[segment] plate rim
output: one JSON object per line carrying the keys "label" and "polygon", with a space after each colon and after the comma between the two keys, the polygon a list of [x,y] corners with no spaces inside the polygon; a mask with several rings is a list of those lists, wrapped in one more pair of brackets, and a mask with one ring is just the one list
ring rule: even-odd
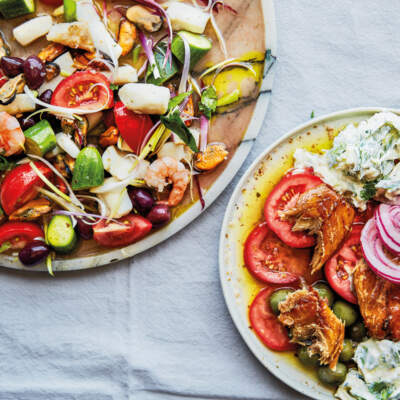
{"label": "plate rim", "polygon": [[[243,325],[238,311],[238,307],[233,298],[228,293],[231,289],[226,278],[226,272],[224,258],[224,254],[227,229],[229,224],[229,219],[235,206],[236,200],[246,182],[263,159],[276,148],[288,139],[309,128],[335,119],[344,118],[351,115],[373,113],[385,111],[400,114],[400,110],[394,108],[377,106],[375,107],[359,107],[346,109],[329,113],[302,123],[287,132],[275,141],[270,144],[265,150],[261,152],[246,170],[235,187],[229,200],[225,213],[221,228],[220,234],[218,256],[220,284],[226,306],[234,324],[242,339],[252,353],[263,366],[274,376],[287,386],[304,395],[316,400],[321,400],[321,393],[316,394],[314,390],[306,384],[298,385],[289,379],[287,375],[283,373],[281,368],[273,368],[273,365],[258,352],[256,343],[264,346],[257,338],[255,343],[249,332],[248,326]],[[334,395],[330,396],[324,396],[324,400],[334,400]]]}
{"label": "plate rim", "polygon": [[[275,72],[274,62],[267,70],[267,62],[265,66],[259,95],[252,115],[244,136],[228,165],[204,195],[206,205],[203,210],[199,201],[195,203],[186,211],[170,224],[138,242],[119,249],[113,249],[103,254],[69,259],[53,260],[53,272],[64,272],[89,269],[96,267],[107,267],[116,262],[130,258],[130,262],[135,262],[132,257],[160,244],[186,227],[201,215],[225,190],[243,165],[260,131],[268,109]],[[265,28],[264,34],[266,49],[271,51],[271,55],[276,59],[277,44],[276,15],[274,5],[274,0],[260,0]],[[16,256],[10,255],[0,255],[0,267],[31,272],[47,272],[47,268],[44,263],[31,267],[27,267],[21,264]]]}

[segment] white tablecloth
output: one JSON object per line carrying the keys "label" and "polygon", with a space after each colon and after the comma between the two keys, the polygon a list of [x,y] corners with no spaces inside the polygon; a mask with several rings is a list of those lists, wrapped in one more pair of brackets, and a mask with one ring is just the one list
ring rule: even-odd
{"label": "white tablecloth", "polygon": [[[37,400],[93,400],[274,399],[298,399],[302,397],[271,376],[250,353],[233,325],[223,299],[218,278],[218,242],[220,228],[227,203],[238,178],[236,178],[219,199],[194,223],[165,243],[133,259],[112,266],[84,272],[58,274],[55,279],[43,274],[20,273],[1,269],[0,302],[0,399]],[[391,0],[301,0],[277,0],[275,4],[278,28],[278,61],[271,105],[262,131],[239,176],[265,147],[294,126],[308,120],[313,109],[316,116],[350,107],[379,105],[393,107],[400,105],[400,36],[397,22],[400,15],[400,2]]]}

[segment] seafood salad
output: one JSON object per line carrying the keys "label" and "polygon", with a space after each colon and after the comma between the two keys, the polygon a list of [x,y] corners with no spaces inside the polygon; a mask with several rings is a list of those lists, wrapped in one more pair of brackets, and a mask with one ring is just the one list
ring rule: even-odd
{"label": "seafood salad", "polygon": [[250,326],[261,341],[271,350],[293,353],[305,368],[315,372],[320,382],[334,390],[336,398],[344,400],[376,400],[399,399],[400,391],[400,189],[397,175],[400,156],[400,116],[390,112],[381,112],[357,124],[350,124],[338,132],[329,149],[316,153],[301,148],[295,151],[293,166],[272,189],[264,203],[264,217],[248,236],[244,246],[244,261],[248,271],[263,287],[249,305]]}
{"label": "seafood salad", "polygon": [[[1,206],[0,251],[17,256],[23,265],[30,266],[45,261],[51,274],[53,258],[73,252],[80,241],[93,240],[101,247],[123,247],[140,240],[152,231],[168,224],[185,198],[190,197],[194,189],[204,207],[200,177],[224,164],[233,148],[223,142],[212,142],[210,132],[213,116],[236,106],[251,92],[256,96],[259,90],[264,58],[237,59],[229,57],[225,40],[217,24],[216,13],[226,13],[235,16],[237,11],[220,0],[190,2],[143,0],[110,3],[91,0],[41,0],[37,4],[32,0],[1,0],[0,13],[5,24],[19,17],[10,32],[0,35],[0,202]],[[246,84],[246,93],[233,85],[230,92],[220,91],[216,83],[220,75],[238,69]],[[216,45],[221,56],[215,64],[198,65]]]}

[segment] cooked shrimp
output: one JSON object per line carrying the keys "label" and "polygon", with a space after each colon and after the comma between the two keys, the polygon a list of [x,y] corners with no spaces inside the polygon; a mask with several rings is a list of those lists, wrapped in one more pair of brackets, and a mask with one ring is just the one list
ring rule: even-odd
{"label": "cooked shrimp", "polygon": [[153,162],[149,167],[145,176],[145,181],[147,185],[155,188],[160,192],[162,192],[168,184],[172,184],[173,186],[168,199],[168,205],[171,207],[175,206],[180,203],[187,187],[190,181],[190,172],[186,169],[182,163],[171,157],[162,157]]}
{"label": "cooked shrimp", "polygon": [[0,154],[6,156],[10,156],[17,153],[22,152],[25,140],[25,137],[19,123],[17,119],[5,112],[0,112]]}

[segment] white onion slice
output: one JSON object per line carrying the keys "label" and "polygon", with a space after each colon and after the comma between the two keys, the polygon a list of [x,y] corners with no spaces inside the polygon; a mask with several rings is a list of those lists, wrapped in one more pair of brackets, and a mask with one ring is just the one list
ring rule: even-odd
{"label": "white onion slice", "polygon": [[56,138],[57,144],[60,148],[73,158],[76,159],[80,151],[78,147],[75,143],[71,138],[71,137],[63,132],[59,132],[61,133],[56,134]]}
{"label": "white onion slice", "polygon": [[225,40],[222,33],[219,28],[214,17],[213,12],[214,7],[219,3],[217,2],[216,2],[210,6],[210,18],[212,26],[215,32],[220,45],[221,50],[225,58],[228,58],[228,53]]}
{"label": "white onion slice", "polygon": [[90,110],[86,109],[78,108],[71,108],[56,106],[44,102],[34,96],[33,92],[29,89],[26,84],[24,88],[25,93],[29,96],[32,101],[41,106],[46,108],[50,112],[52,112],[56,114],[60,114],[66,116],[73,117],[73,114],[81,115],[85,114],[94,113],[101,111],[108,105],[109,99],[109,93],[108,98],[106,103],[102,106],[97,109]]}
{"label": "white onion slice", "polygon": [[78,198],[83,199],[93,200],[99,204],[100,214],[102,217],[106,217],[107,213],[107,208],[105,204],[102,200],[95,196],[85,195],[78,195]]}
{"label": "white onion slice", "polygon": [[184,46],[184,52],[185,52],[183,68],[182,74],[178,91],[179,94],[186,92],[187,84],[189,75],[190,63],[191,56],[190,47],[186,39],[182,36],[181,38],[183,42]]}

